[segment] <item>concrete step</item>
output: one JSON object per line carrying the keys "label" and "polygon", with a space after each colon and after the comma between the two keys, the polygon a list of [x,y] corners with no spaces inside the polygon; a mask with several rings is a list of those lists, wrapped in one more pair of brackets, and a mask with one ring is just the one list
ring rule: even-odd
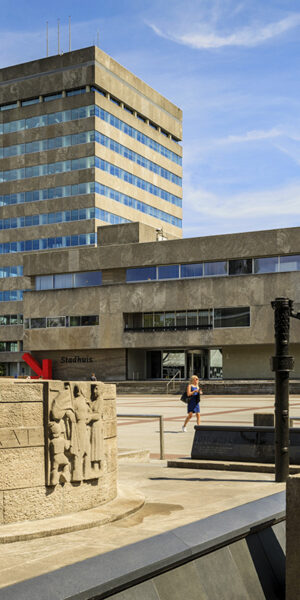
{"label": "concrete step", "polygon": [[[271,473],[275,473],[275,467],[273,464],[245,462],[234,462],[218,460],[220,461],[213,461],[196,459],[186,458],[178,458],[178,459],[167,460],[167,467],[174,468],[199,469],[208,470],[224,470],[233,471],[250,472]],[[292,474],[300,473],[300,465],[290,465],[289,469],[289,473]]]}
{"label": "concrete step", "polygon": [[[274,380],[201,380],[200,384],[205,395],[224,395],[228,394],[255,395],[275,394],[275,388]],[[144,395],[159,394],[180,395],[186,388],[188,381],[179,381],[173,382],[167,387],[167,380],[151,381],[147,380],[145,381],[120,381],[110,382],[116,384],[117,393],[121,395],[131,395],[140,394]],[[290,380],[290,394],[300,394],[300,380]]]}
{"label": "concrete step", "polygon": [[124,449],[120,448],[122,449],[118,449],[118,462],[126,463],[131,462],[150,462],[150,450],[146,449]]}

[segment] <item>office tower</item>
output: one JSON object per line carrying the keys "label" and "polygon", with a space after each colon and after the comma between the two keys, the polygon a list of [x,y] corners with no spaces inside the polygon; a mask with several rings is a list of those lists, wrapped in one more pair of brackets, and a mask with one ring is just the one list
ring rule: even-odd
{"label": "office tower", "polygon": [[6,68],[0,70],[0,350],[0,360],[7,375],[20,374],[25,367],[22,362],[23,314],[22,302],[24,290],[30,289],[31,281],[23,276],[23,255],[29,252],[55,251],[59,262],[59,252],[65,248],[98,244],[96,232],[99,225],[116,224],[138,221],[156,228],[158,239],[180,238],[182,234],[181,151],[180,145],[182,116],[181,110],[95,46],[84,49]]}

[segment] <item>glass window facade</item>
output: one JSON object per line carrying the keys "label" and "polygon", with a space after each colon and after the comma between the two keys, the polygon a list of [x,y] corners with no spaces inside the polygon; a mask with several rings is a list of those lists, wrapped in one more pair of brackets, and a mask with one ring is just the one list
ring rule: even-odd
{"label": "glass window facade", "polygon": [[75,327],[92,326],[99,325],[99,315],[86,315],[84,316],[76,316],[42,317],[38,317],[26,318],[24,321],[24,328],[27,329],[65,327]]}
{"label": "glass window facade", "polygon": [[179,265],[165,265],[163,266],[159,266],[158,269],[158,279],[174,279],[179,278]]}
{"label": "glass window facade", "polygon": [[43,276],[37,276],[35,279],[35,290],[38,291],[45,290],[64,289],[81,287],[98,286],[102,284],[102,271],[88,271],[90,272],[72,273],[62,274]]}
{"label": "glass window facade", "polygon": [[255,274],[268,273],[278,272],[279,270],[279,258],[277,257],[268,257],[264,258],[257,258],[253,260],[253,271]]}
{"label": "glass window facade", "polygon": [[250,327],[250,307],[231,307],[229,308],[214,308],[189,310],[142,313],[132,313],[124,314],[124,320],[125,330],[133,330],[180,329],[203,329],[237,327]]}
{"label": "glass window facade", "polygon": [[0,278],[15,277],[22,276],[23,274],[23,266],[21,265],[14,265],[16,266],[0,267]]}
{"label": "glass window facade", "polygon": [[203,275],[203,263],[199,263],[197,264],[185,264],[181,265],[181,277],[183,278],[187,278],[202,277]]}
{"label": "glass window facade", "polygon": [[23,324],[23,315],[21,314],[8,314],[4,315],[0,315],[0,326],[4,326],[17,325]]}
{"label": "glass window facade", "polygon": [[135,268],[127,269],[126,274],[126,281],[128,282],[147,281],[151,281],[156,279],[156,267],[143,267],[139,268]]}
{"label": "glass window facade", "polygon": [[19,348],[19,343],[16,341],[6,341],[4,342],[0,342],[0,352],[16,352],[21,351],[21,342]]}
{"label": "glass window facade", "polygon": [[218,261],[214,262],[205,262],[204,265],[204,275],[207,276],[218,276],[227,275],[227,261]]}
{"label": "glass window facade", "polygon": [[[89,182],[70,186],[61,186],[53,188],[42,189],[25,192],[10,194],[0,196],[0,206],[47,200],[51,199],[95,193],[112,199],[122,204],[130,207],[164,221],[178,227],[182,227],[182,220],[174,216],[153,207],[147,204],[101,184],[93,182]],[[99,212],[94,215],[103,221],[116,223],[117,215],[111,216],[113,214],[96,208]],[[126,222],[120,216],[120,222]],[[6,220],[7,224],[11,220]]]}
{"label": "glass window facade", "polygon": [[[95,115],[102,120],[122,131],[126,134],[164,156],[177,164],[182,165],[182,160],[180,156],[168,148],[142,133],[103,109],[95,105],[91,105],[69,110],[60,111],[52,113],[5,123],[0,123],[0,135],[4,133],[10,133],[27,129],[35,128],[74,120],[87,118]],[[17,102],[0,107],[0,111],[4,111],[17,107]],[[84,87],[82,91],[74,90],[67,92],[67,96],[75,95],[78,93],[84,93]],[[47,97],[46,101],[58,99],[61,95],[52,95]],[[36,102],[26,101],[30,104]],[[129,109],[132,115],[134,113]],[[37,98],[33,100],[39,101]]]}
{"label": "glass window facade", "polygon": [[236,307],[234,308],[214,308],[214,328],[239,327],[250,327],[250,307]]}
{"label": "glass window facade", "polygon": [[20,301],[24,300],[23,299],[23,290],[6,290],[4,291],[0,291],[0,302]]}
{"label": "glass window facade", "polygon": [[297,255],[283,256],[280,257],[280,272],[295,271],[300,271],[300,254]]}
{"label": "glass window facade", "polygon": [[252,259],[235,259],[233,260],[229,260],[228,263],[228,271],[229,275],[234,275],[251,274],[252,272]]}
{"label": "glass window facade", "polygon": [[0,230],[7,229],[29,227],[39,225],[45,225],[57,223],[81,220],[97,219],[114,224],[119,223],[130,222],[129,220],[119,216],[97,208],[91,207],[93,208],[88,208],[76,209],[54,213],[47,213],[25,216],[27,217],[15,217],[4,219],[0,219]]}
{"label": "glass window facade", "polygon": [[9,242],[0,244],[0,254],[16,253],[20,252],[35,251],[75,246],[88,245],[95,245],[96,241],[95,232],[88,234],[83,234],[71,236],[63,236],[22,241],[14,242]]}
{"label": "glass window facade", "polygon": [[99,169],[108,173],[128,183],[144,190],[170,203],[180,207],[182,206],[182,199],[179,197],[149,182],[102,159],[95,157],[95,166]]}
{"label": "glass window facade", "polygon": [[168,180],[177,185],[182,186],[182,179],[173,173],[148,159],[141,155],[120,144],[114,140],[96,131],[95,134],[97,144],[98,143],[128,159]]}

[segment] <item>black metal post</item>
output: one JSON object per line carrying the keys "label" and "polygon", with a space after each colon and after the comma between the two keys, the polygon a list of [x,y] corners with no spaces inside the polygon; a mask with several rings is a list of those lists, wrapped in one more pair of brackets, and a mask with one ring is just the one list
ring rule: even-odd
{"label": "black metal post", "polygon": [[277,298],[271,303],[275,313],[275,333],[276,355],[272,360],[272,369],[275,373],[275,482],[285,482],[289,474],[289,372],[294,368],[294,361],[293,357],[289,355],[289,336],[290,318],[293,307],[293,302],[287,298]]}

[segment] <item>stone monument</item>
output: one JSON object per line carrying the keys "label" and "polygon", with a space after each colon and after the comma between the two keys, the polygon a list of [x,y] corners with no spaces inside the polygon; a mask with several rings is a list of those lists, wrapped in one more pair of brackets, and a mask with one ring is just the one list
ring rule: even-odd
{"label": "stone monument", "polygon": [[60,381],[8,382],[4,380],[0,385],[0,524],[8,524],[20,521],[42,519],[90,509],[113,500],[117,494],[116,394],[115,385],[98,382],[64,382]]}

